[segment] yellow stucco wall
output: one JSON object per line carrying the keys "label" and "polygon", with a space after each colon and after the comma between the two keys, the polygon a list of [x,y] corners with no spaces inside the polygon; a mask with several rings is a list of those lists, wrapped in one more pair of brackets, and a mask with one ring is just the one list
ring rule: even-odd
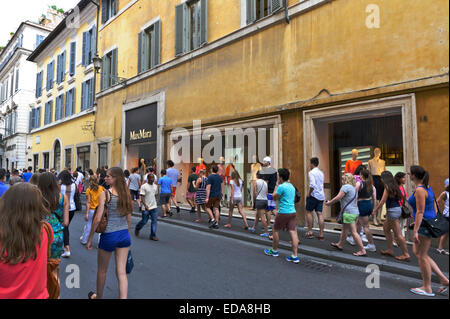
{"label": "yellow stucco wall", "polygon": [[[71,35],[61,41],[53,51],[45,57],[41,56],[36,62],[38,67],[38,72],[43,69],[42,96],[36,100],[35,107],[41,106],[41,118],[40,127],[44,128],[45,109],[45,105],[48,101],[53,100],[52,123],[55,123],[56,97],[64,93],[64,104],[65,102],[65,95],[69,88],[75,87],[75,115],[81,111],[81,102],[82,84],[87,78],[92,76],[93,70],[87,74],[84,73],[87,68],[78,63],[82,58],[82,33],[90,29],[95,22],[95,19],[91,21],[82,23],[76,34],[76,68],[74,77],[75,81],[69,84],[68,80],[72,78],[68,73],[70,65],[70,43],[74,40]],[[72,120],[64,121],[64,113],[63,120],[60,124],[32,133],[32,154],[39,154],[39,168],[43,168],[43,152],[52,152],[57,139],[61,142],[61,168],[64,168],[65,159],[64,156],[64,149],[72,145],[72,165],[74,168],[76,164],[76,146],[80,144],[91,143],[94,139],[93,132],[85,131],[81,128],[88,123],[95,121],[95,115],[92,113],[86,115]],[[57,56],[65,50],[66,52],[65,68],[66,72],[64,82],[58,85],[56,82],[57,66]],[[49,92],[46,90],[47,66],[52,60],[55,61],[53,89],[51,89],[52,95],[48,97]],[[50,153],[50,168],[55,167],[53,160],[53,153]],[[36,144],[36,137],[40,138],[40,143]]]}
{"label": "yellow stucco wall", "polygon": [[[427,1],[411,0],[406,7],[404,1],[376,0],[381,16],[380,29],[369,29],[366,25],[366,7],[374,1],[336,0],[303,14],[293,17],[288,25],[283,21],[276,25],[234,42],[219,49],[100,98],[97,116],[97,136],[121,137],[121,110],[123,101],[135,100],[155,90],[164,90],[166,94],[166,125],[170,127],[189,125],[195,119],[201,119],[205,122],[214,122],[277,111],[276,106],[312,99],[324,88],[338,99],[369,89],[376,91],[394,84],[407,83],[412,88],[416,80],[445,74],[434,81],[448,82],[448,15],[449,3],[445,0]],[[178,1],[164,1],[157,14],[147,10],[134,8],[140,1],[100,33],[100,51],[114,44],[118,46],[119,76],[131,78],[136,75],[137,53],[137,34],[139,27],[157,15],[162,17],[162,63],[174,59],[174,6]],[[236,18],[230,20],[230,30],[239,29],[240,13],[240,1],[232,0],[230,11],[223,14],[222,21],[234,11]],[[210,0],[209,5],[209,42],[214,41],[214,35],[223,36],[211,26],[215,11],[218,16],[221,11],[214,9],[216,1]],[[120,161],[120,145],[116,142],[113,146],[113,162]]]}

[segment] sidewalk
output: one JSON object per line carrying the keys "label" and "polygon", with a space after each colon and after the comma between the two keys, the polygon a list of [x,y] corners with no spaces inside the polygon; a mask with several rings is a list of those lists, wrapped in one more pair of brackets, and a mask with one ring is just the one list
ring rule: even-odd
{"label": "sidewalk", "polygon": [[[300,243],[299,248],[299,256],[304,255],[326,259],[352,265],[365,267],[370,264],[375,264],[379,266],[380,270],[391,273],[421,279],[420,270],[417,259],[412,251],[412,245],[407,245],[411,258],[409,262],[400,262],[391,257],[381,255],[378,251],[386,249],[386,244],[384,239],[375,238],[375,244],[377,248],[377,252],[367,252],[367,257],[356,257],[351,254],[358,249],[346,243],[342,252],[337,250],[330,245],[331,242],[337,242],[339,237],[339,232],[324,232],[325,241],[321,241],[317,239],[308,239],[302,238],[307,231],[302,227],[298,227]],[[241,217],[234,217],[231,224],[232,228],[230,229],[222,227],[228,222],[228,215],[222,213],[219,224],[221,229],[213,230],[208,227],[208,221],[209,217],[206,213],[202,213],[202,223],[197,223],[193,222],[197,219],[197,213],[192,214],[187,210],[182,207],[181,211],[178,215],[175,208],[172,208],[173,216],[171,217],[162,218],[162,213],[159,207],[159,215],[158,222],[162,222],[190,228],[196,230],[209,232],[231,238],[248,241],[269,246],[271,246],[271,240],[263,238],[259,236],[263,231],[260,222],[255,234],[243,229],[243,221]],[[444,255],[438,254],[435,249],[430,249],[429,255],[438,265],[448,278],[449,266],[449,257]],[[287,232],[280,232],[280,239],[279,248],[290,250],[289,235]],[[132,215],[138,217],[142,216],[136,208]],[[400,249],[394,247],[394,251],[395,255],[401,255]],[[249,216],[248,220],[249,226],[253,226],[253,218]],[[433,281],[438,283],[437,277],[433,274]],[[317,235],[317,231],[313,232]]]}
{"label": "sidewalk", "polygon": [[[371,264],[379,265],[380,271],[421,279],[420,270],[417,259],[412,251],[412,245],[408,243],[408,248],[411,258],[409,262],[400,262],[391,257],[381,255],[379,251],[386,249],[386,243],[384,238],[374,237],[377,252],[367,252],[367,257],[356,257],[351,254],[357,250],[355,246],[345,243],[343,251],[338,251],[329,244],[338,241],[340,232],[334,231],[325,231],[324,235],[325,239],[323,242],[317,239],[306,239],[303,237],[306,231],[303,227],[298,227],[298,232],[300,241],[299,250],[299,256],[304,255],[326,259],[350,265],[365,267]],[[216,230],[208,228],[208,221],[209,217],[206,213],[202,213],[202,223],[193,222],[197,219],[197,213],[192,214],[189,210],[182,207],[180,214],[176,213],[176,209],[172,207],[173,217],[162,218],[162,212],[160,207],[158,207],[159,215],[158,222],[162,222],[190,228],[195,230],[208,232],[227,237],[257,243],[271,247],[271,240],[258,236],[263,232],[261,223],[260,222],[255,234],[243,229],[243,221],[241,217],[234,216],[231,225],[231,229],[222,227],[228,223],[228,211],[222,212],[219,224],[220,228]],[[433,247],[429,252],[430,257],[434,260],[447,277],[449,276],[449,257],[438,253]],[[287,232],[280,232],[280,239],[279,248],[290,250],[289,235]],[[249,226],[253,226],[255,216],[247,215]],[[136,204],[134,206],[133,216],[141,217]],[[400,248],[393,247],[395,256],[402,254]],[[437,277],[433,274],[432,281],[439,283]],[[84,195],[82,195],[82,202],[84,203]],[[145,227],[150,227],[150,222]],[[233,213],[237,214],[237,210]],[[317,235],[317,231],[313,231]]]}

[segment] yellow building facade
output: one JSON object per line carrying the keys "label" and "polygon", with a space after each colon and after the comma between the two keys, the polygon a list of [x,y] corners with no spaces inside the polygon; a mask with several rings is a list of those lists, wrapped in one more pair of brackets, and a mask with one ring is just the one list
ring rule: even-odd
{"label": "yellow building facade", "polygon": [[[448,175],[448,133],[448,102],[449,67],[448,62],[448,1],[438,0],[431,2],[411,0],[406,8],[403,1],[303,0],[289,0],[287,10],[284,1],[219,0],[197,1],[117,0],[112,15],[106,15],[99,25],[99,55],[104,58],[103,77],[108,82],[97,86],[96,140],[107,141],[108,164],[130,169],[138,166],[142,158],[159,171],[172,156],[171,151],[176,141],[170,138],[174,128],[182,128],[193,134],[196,128],[195,120],[201,120],[202,129],[216,128],[223,133],[227,127],[271,129],[270,142],[274,145],[266,155],[272,156],[275,167],[285,167],[291,170],[291,181],[305,194],[308,189],[309,158],[317,156],[325,176],[325,191],[327,200],[337,193],[343,166],[353,148],[358,148],[364,164],[373,157],[375,148],[380,148],[388,170],[406,172],[412,164],[421,164],[431,172],[431,183],[437,193],[443,189],[443,181]],[[225,166],[233,164],[232,158],[247,158],[237,169],[245,181],[245,205],[250,203],[249,185],[251,168],[249,149],[234,149],[225,140]],[[181,191],[176,199],[183,202],[187,177],[197,160],[191,155],[190,161],[177,165],[182,173]],[[139,131],[152,132],[152,138],[131,141]],[[327,220],[332,220],[337,213],[328,209],[324,213]],[[304,195],[298,212],[304,213]]]}
{"label": "yellow building facade", "polygon": [[36,89],[36,102],[31,106],[30,115],[30,130],[32,137],[32,150],[30,154],[34,169],[47,169],[55,168],[58,172],[66,168],[74,169],[81,166],[84,171],[93,167],[93,160],[97,158],[93,151],[95,120],[94,94],[95,74],[92,59],[95,53],[95,43],[97,10],[95,6],[86,1],[82,1],[78,4],[77,11],[73,10],[33,52],[29,59],[37,64]]}

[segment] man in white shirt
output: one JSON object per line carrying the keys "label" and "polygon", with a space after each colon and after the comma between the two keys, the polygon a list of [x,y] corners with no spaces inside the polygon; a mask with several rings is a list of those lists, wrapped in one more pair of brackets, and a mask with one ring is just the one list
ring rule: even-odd
{"label": "man in white shirt", "polygon": [[309,190],[308,195],[306,199],[306,217],[308,230],[305,237],[311,239],[315,237],[312,231],[313,223],[313,219],[312,212],[316,211],[319,224],[319,233],[318,240],[324,240],[324,219],[322,214],[323,208],[323,203],[325,199],[324,188],[324,175],[322,171],[318,168],[319,164],[319,159],[315,157],[310,159],[310,166],[311,170],[308,174],[309,180]]}
{"label": "man in white shirt", "polygon": [[158,241],[158,238],[156,237],[157,223],[157,219],[158,215],[157,206],[156,195],[158,191],[158,187],[154,182],[154,175],[149,173],[148,178],[148,182],[142,185],[140,189],[140,193],[142,204],[145,209],[142,213],[142,219],[136,226],[135,231],[135,235],[138,236],[140,231],[147,223],[150,217],[151,219],[151,229],[150,240]]}

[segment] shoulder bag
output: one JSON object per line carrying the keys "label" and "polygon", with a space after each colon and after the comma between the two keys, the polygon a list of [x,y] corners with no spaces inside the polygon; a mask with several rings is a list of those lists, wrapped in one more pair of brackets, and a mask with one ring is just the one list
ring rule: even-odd
{"label": "shoulder bag", "polygon": [[355,200],[357,196],[357,192],[355,188],[355,195],[352,200],[347,203],[341,210],[337,218],[337,222],[340,224],[343,224],[343,215],[346,208]]}
{"label": "shoulder bag", "polygon": [[[104,233],[106,230],[108,222],[108,205],[111,200],[111,194],[109,190],[105,190],[104,192],[106,197],[105,200],[103,215],[99,224],[95,230],[96,233]],[[96,207],[93,217],[93,221],[94,220],[98,212],[99,206]],[[108,194],[109,196],[109,201],[108,198]]]}
{"label": "shoulder bag", "polygon": [[434,196],[436,206],[438,211],[437,212],[435,218],[427,220],[423,219],[422,223],[428,230],[433,238],[438,238],[449,232],[449,223],[443,214],[440,213],[439,207]]}
{"label": "shoulder bag", "polygon": [[405,196],[402,197],[401,210],[401,216],[403,219],[407,219],[411,217],[412,215],[412,210],[407,201]]}
{"label": "shoulder bag", "polygon": [[48,237],[48,242],[47,265],[47,288],[49,295],[49,299],[59,299],[60,294],[59,273],[59,269],[60,259],[54,259],[50,258],[51,254],[51,244],[52,240],[51,236],[52,232],[51,229],[51,225],[44,221],[44,227],[47,233]]}

